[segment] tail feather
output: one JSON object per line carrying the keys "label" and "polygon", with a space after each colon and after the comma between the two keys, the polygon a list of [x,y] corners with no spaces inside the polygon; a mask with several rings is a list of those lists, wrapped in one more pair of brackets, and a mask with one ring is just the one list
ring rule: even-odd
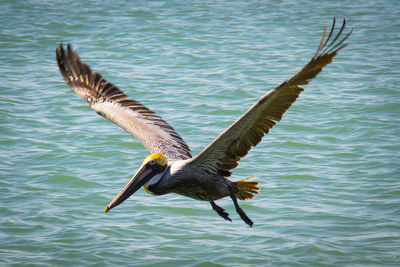
{"label": "tail feather", "polygon": [[235,192],[236,197],[242,200],[252,199],[254,196],[254,194],[258,194],[259,188],[257,187],[258,183],[259,182],[250,182],[246,180],[248,180],[255,177],[256,176],[252,176],[235,182],[237,190],[236,194]]}

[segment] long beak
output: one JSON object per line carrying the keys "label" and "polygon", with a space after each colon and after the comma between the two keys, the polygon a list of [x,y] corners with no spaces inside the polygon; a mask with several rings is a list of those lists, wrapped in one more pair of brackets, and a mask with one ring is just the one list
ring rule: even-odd
{"label": "long beak", "polygon": [[128,183],[121,191],[108,205],[105,209],[106,214],[109,210],[120,204],[128,198],[133,194],[141,187],[149,181],[153,176],[153,170],[144,164],[136,173]]}

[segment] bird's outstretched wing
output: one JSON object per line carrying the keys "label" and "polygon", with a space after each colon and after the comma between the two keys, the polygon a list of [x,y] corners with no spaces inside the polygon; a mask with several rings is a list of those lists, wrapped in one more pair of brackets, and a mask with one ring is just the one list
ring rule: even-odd
{"label": "bird's outstretched wing", "polygon": [[55,50],[57,61],[61,73],[72,90],[87,101],[90,107],[102,116],[114,122],[140,141],[151,153],[163,153],[168,160],[183,159],[187,159],[191,157],[190,150],[186,143],[166,121],[149,109],[134,100],[129,99],[122,91],[112,84],[103,79],[101,75],[92,71],[88,65],[81,62],[79,57],[68,43],[66,52],[62,44]]}
{"label": "bird's outstretched wing", "polygon": [[261,140],[264,135],[280,120],[285,112],[295,101],[299,95],[304,89],[300,85],[308,84],[311,79],[315,77],[321,71],[323,67],[330,63],[339,50],[346,46],[344,42],[350,35],[352,31],[341,37],[346,24],[346,19],[343,24],[338,33],[333,37],[335,26],[335,18],[332,27],[328,37],[325,40],[326,34],[326,26],[320,44],[314,56],[300,71],[277,87],[263,96],[244,114],[222,133],[199,154],[191,160],[191,167],[196,168],[200,168],[207,172],[218,173],[224,176],[228,176],[232,173],[229,171],[238,165],[238,161],[248,153],[252,146],[256,146]]}

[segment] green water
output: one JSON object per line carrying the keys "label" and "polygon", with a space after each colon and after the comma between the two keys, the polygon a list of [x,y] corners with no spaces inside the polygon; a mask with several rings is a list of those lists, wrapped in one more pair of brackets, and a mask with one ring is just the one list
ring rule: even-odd
{"label": "green water", "polygon": [[[142,1],[132,2],[119,0],[110,2],[4,1],[0,3],[0,238],[0,265],[80,266],[84,265],[163,266],[388,266],[400,265],[400,18],[399,1],[236,1]],[[143,190],[106,215],[103,209],[125,184],[149,153],[126,133],[94,112],[66,86],[56,66],[54,51],[59,42],[72,43],[82,59],[129,95],[163,116],[183,137],[196,155],[263,94],[293,74],[309,60],[318,46],[323,27],[331,24],[333,16],[348,19],[348,26],[355,28],[349,44],[321,74],[312,82],[284,118],[240,164],[231,178],[236,180],[256,174],[262,190],[253,200],[239,203],[256,225],[251,229],[241,221],[229,199],[217,201],[231,214],[232,223],[225,221],[212,211],[209,204],[172,194],[154,198]]]}

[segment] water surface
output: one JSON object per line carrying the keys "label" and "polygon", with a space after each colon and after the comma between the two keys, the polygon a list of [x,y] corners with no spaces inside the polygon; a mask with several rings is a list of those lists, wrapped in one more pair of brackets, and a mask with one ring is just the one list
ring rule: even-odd
{"label": "water surface", "polygon": [[[250,265],[319,266],[345,265],[352,266],[381,265],[388,266],[399,265],[400,249],[400,156],[400,74],[400,9],[396,1],[270,1],[205,1],[128,1],[67,3],[63,1],[2,1],[0,5],[0,142],[1,146],[0,165],[0,265],[69,265],[228,266]],[[66,86],[56,66],[54,51],[59,42],[71,43],[86,63],[129,95],[163,116],[180,133],[196,155],[260,97],[300,69],[314,53],[325,25],[329,26],[334,16],[348,19],[348,26],[355,28],[349,44],[320,75],[305,87],[305,91],[276,127],[241,162],[231,178],[237,180],[256,174],[262,191],[252,200],[240,203],[255,224],[252,229],[241,221],[229,198],[217,202],[231,214],[233,223],[226,222],[213,211],[209,204],[172,194],[154,198],[143,190],[107,215],[103,209],[134,173],[148,153],[139,143],[122,130],[96,114]]]}

